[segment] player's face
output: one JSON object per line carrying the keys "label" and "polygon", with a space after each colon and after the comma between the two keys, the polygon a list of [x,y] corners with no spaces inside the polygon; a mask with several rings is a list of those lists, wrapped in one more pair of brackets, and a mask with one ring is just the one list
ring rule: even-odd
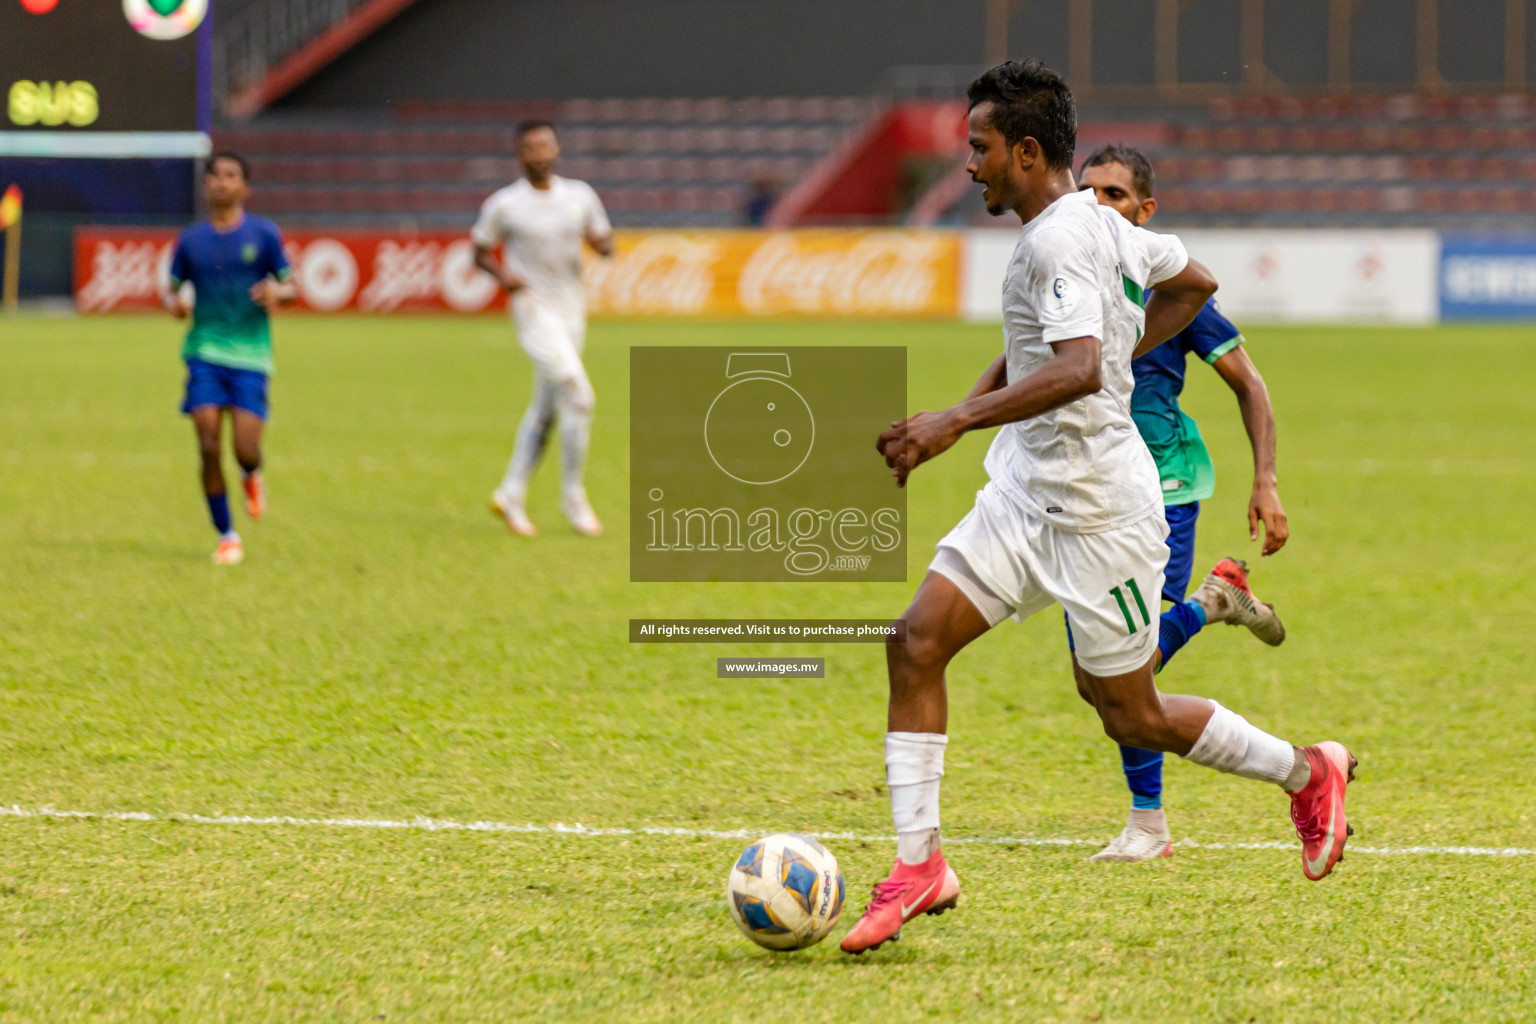
{"label": "player's face", "polygon": [[1022,173],[1015,155],[1018,147],[1010,147],[1000,132],[991,125],[992,102],[985,101],[972,108],[968,116],[968,138],[970,153],[966,168],[973,181],[983,186],[983,200],[989,213],[996,216],[1014,207],[1018,196],[1023,188]]}
{"label": "player's face", "polygon": [[517,156],[531,178],[547,178],[552,172],[559,155],[559,146],[555,132],[546,126],[526,132],[519,140],[517,146]]}
{"label": "player's face", "polygon": [[204,181],[206,201],[210,207],[224,208],[243,203],[250,193],[243,173],[238,163],[228,159],[219,159],[207,168]]}
{"label": "player's face", "polygon": [[1155,198],[1142,198],[1136,188],[1131,170],[1122,163],[1113,162],[1085,168],[1081,180],[1081,188],[1093,190],[1099,204],[1113,208],[1138,227],[1151,219],[1156,207]]}

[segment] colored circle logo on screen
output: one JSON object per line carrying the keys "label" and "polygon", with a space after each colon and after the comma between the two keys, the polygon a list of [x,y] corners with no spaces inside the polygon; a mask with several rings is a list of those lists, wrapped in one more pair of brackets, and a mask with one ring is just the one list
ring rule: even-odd
{"label": "colored circle logo on screen", "polygon": [[197,29],[207,16],[209,0],[123,0],[124,15],[134,29],[146,37],[157,40],[172,40],[184,37]]}
{"label": "colored circle logo on screen", "polygon": [[48,13],[57,7],[59,0],[20,0],[22,8],[30,13],[39,15]]}

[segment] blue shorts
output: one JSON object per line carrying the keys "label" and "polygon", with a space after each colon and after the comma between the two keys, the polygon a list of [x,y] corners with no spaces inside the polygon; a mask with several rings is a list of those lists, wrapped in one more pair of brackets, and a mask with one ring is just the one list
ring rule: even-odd
{"label": "blue shorts", "polygon": [[228,367],[193,358],[185,360],[189,371],[180,412],[188,414],[197,407],[210,405],[244,410],[265,420],[268,415],[268,378],[266,374],[256,371]]}
{"label": "blue shorts", "polygon": [[1169,548],[1169,558],[1165,571],[1165,583],[1162,594],[1163,599],[1174,604],[1183,602],[1192,576],[1197,521],[1200,509],[1199,502],[1165,507],[1165,516],[1169,529],[1167,544]]}
{"label": "blue shorts", "polygon": [[[1167,544],[1169,548],[1169,559],[1165,569],[1165,583],[1162,593],[1163,600],[1176,604],[1184,602],[1192,573],[1197,520],[1199,513],[1199,502],[1165,507],[1165,516],[1169,529]],[[1069,650],[1075,653],[1075,643],[1068,616],[1066,623]]]}

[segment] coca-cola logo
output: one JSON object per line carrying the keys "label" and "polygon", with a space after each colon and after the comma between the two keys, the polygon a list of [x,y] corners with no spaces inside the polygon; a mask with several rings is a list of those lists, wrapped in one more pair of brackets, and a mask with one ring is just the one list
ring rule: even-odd
{"label": "coca-cola logo", "polygon": [[636,246],[615,259],[591,261],[586,272],[586,284],[594,304],[615,313],[697,314],[705,311],[715,287],[717,262],[722,254],[718,242],[679,235],[667,234],[646,237]]}
{"label": "coca-cola logo", "polygon": [[772,236],[754,252],[742,270],[737,293],[743,309],[755,315],[782,313],[896,313],[919,312],[929,308],[940,279],[940,268],[949,249],[947,239],[896,232],[879,232],[863,236],[851,246],[817,246],[815,239],[787,233]]}

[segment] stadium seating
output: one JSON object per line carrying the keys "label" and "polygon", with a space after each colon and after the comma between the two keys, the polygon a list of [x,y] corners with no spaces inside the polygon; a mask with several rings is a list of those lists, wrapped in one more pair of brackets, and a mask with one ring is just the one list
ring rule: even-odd
{"label": "stadium seating", "polygon": [[1146,147],[1156,163],[1161,222],[1194,226],[1414,226],[1475,230],[1487,227],[1536,229],[1536,99],[1518,95],[1439,97],[1405,95],[1221,99],[1171,124],[1165,143]]}
{"label": "stadium seating", "polygon": [[[271,116],[217,133],[216,142],[251,156],[257,193],[253,206],[297,226],[446,226],[468,224],[485,195],[517,177],[512,125],[525,117],[546,117],[560,124],[564,173],[595,184],[617,225],[740,225],[753,181],[767,181],[783,193],[858,131],[880,105],[869,98],[598,99],[557,102],[403,102],[389,115],[331,120],[325,114]],[[1081,118],[1080,156],[1101,142],[1120,140],[1143,147],[1156,161],[1162,224],[1196,226],[1417,226],[1460,229],[1536,227],[1536,98],[1514,95],[1462,97],[1384,96],[1221,99],[1203,107],[1149,118],[1121,109],[1106,117],[1087,109]],[[967,182],[947,182],[954,195],[923,208],[942,211],[936,223],[991,223]]]}
{"label": "stadium seating", "polygon": [[786,189],[865,121],[873,106],[866,98],[814,98],[573,100],[560,103],[466,102],[401,104],[389,118],[332,120],[323,115],[267,117],[215,133],[215,146],[237,150],[253,161],[254,208],[290,223],[335,226],[463,225],[471,221],[484,197],[520,174],[513,152],[513,125],[527,117],[545,117],[559,124],[563,154],[560,173],[590,181],[600,192],[614,222],[620,225],[739,225],[754,181]]}

